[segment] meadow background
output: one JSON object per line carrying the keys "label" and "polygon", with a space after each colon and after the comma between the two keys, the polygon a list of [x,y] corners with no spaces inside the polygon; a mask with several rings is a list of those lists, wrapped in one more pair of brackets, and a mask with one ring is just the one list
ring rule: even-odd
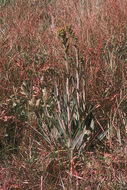
{"label": "meadow background", "polygon": [[[125,190],[127,185],[127,175],[126,171],[127,167],[126,159],[127,149],[126,139],[127,131],[127,0],[15,0],[1,0],[0,3],[0,190],[7,190],[21,189],[32,190],[37,189],[46,190],[50,189],[77,190],[106,190],[108,189]],[[91,132],[91,118],[88,117],[92,114],[94,121],[94,130]],[[105,134],[103,139],[101,134]]]}

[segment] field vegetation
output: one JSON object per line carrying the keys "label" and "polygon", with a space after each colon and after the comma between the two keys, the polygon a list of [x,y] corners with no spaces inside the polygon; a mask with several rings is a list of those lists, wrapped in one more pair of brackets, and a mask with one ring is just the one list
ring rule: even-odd
{"label": "field vegetation", "polygon": [[1,0],[0,3],[0,190],[66,190],[125,190],[127,186],[127,175],[126,171],[127,167],[126,159],[127,153],[127,62],[127,0],[9,0]]}

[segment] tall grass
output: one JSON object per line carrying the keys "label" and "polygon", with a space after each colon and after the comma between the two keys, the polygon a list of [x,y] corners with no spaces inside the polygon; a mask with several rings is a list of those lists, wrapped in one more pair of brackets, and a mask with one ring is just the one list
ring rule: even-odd
{"label": "tall grass", "polygon": [[56,0],[50,1],[30,1],[19,0],[15,1],[1,1],[0,22],[0,160],[1,164],[0,169],[0,189],[74,189],[78,190],[91,189],[126,189],[126,160],[127,106],[127,58],[126,54],[127,50],[127,4],[125,0],[95,0],[79,1],[75,0],[63,1]]}

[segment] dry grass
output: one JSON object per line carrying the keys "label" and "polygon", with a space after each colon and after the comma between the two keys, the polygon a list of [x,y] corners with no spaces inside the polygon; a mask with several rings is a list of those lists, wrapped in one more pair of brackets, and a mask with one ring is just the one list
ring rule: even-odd
{"label": "dry grass", "polygon": [[[5,3],[0,3],[0,112],[0,190],[24,189],[28,190],[37,189],[46,190],[50,189],[73,190],[126,189],[127,182],[126,180],[127,176],[126,171],[127,166],[126,162],[127,146],[126,142],[127,124],[127,47],[127,4],[126,0],[94,0],[84,1],[70,0],[34,1],[30,0],[26,2],[25,0],[10,1],[6,0]],[[72,150],[70,146],[73,140],[71,134],[73,131],[73,122],[77,122],[75,126],[80,126],[91,109],[95,120],[95,126],[96,136],[89,139],[84,150]],[[108,130],[106,137],[102,142],[98,142],[96,137],[103,131]],[[73,108],[78,110],[79,116],[79,120],[75,119]]]}

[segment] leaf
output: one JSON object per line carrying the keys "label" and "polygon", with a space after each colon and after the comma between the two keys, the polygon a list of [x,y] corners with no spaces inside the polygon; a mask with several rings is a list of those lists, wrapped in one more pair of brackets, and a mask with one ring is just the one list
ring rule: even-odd
{"label": "leaf", "polygon": [[60,136],[60,134],[57,128],[55,127],[54,126],[51,130],[50,134],[51,138],[53,138],[57,140]]}
{"label": "leaf", "polygon": [[[75,148],[78,150],[83,143],[84,143],[86,142],[83,142],[85,134],[86,136],[87,134],[88,138],[89,138],[91,134],[92,133],[88,130],[86,130],[86,125],[83,130],[79,132],[79,133],[74,139],[72,142],[72,149],[76,149]],[[87,139],[86,143],[87,141],[88,141]]]}
{"label": "leaf", "polygon": [[93,130],[94,130],[94,126],[95,128],[94,123],[94,119],[91,120],[90,128]]}
{"label": "leaf", "polygon": [[74,105],[71,112],[70,122],[71,124],[74,118],[75,112],[75,105]]}
{"label": "leaf", "polygon": [[36,102],[36,107],[39,107],[41,100],[42,99],[38,99]]}
{"label": "leaf", "polygon": [[28,101],[28,102],[31,107],[35,106],[35,100],[36,102],[35,97],[34,95],[30,101]]}
{"label": "leaf", "polygon": [[22,95],[28,96],[29,95],[29,91],[27,87],[25,82],[23,82],[23,84],[21,86],[21,94],[24,94]]}
{"label": "leaf", "polygon": [[98,140],[102,141],[105,137],[109,131],[109,129],[106,130],[97,136]]}
{"label": "leaf", "polygon": [[58,114],[56,114],[56,116],[58,123],[59,123],[58,128],[60,135],[67,133],[66,132],[64,126],[63,127],[64,123],[63,124],[62,120]]}

